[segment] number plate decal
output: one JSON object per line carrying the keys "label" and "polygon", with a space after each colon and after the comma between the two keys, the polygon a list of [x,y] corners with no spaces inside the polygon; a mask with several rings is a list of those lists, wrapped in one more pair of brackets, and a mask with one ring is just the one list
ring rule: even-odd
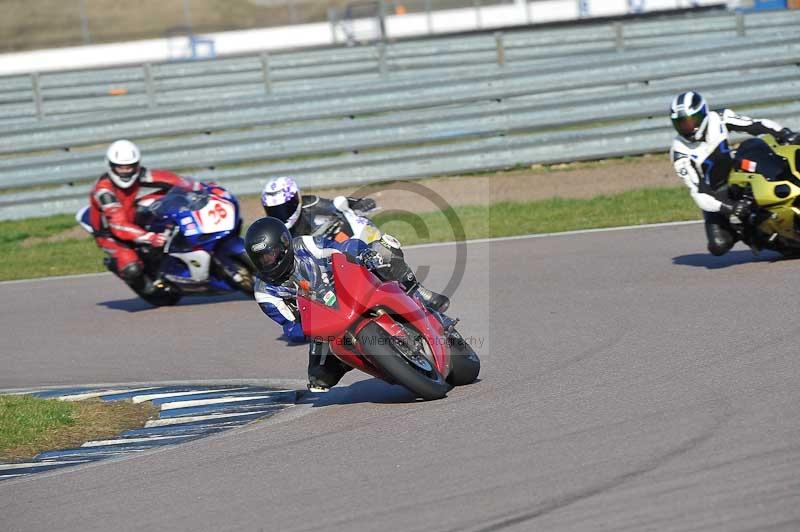
{"label": "number plate decal", "polygon": [[212,198],[205,207],[195,212],[195,217],[200,223],[200,227],[203,233],[212,233],[233,230],[236,222],[235,215],[235,209],[233,204],[224,200],[216,198]]}

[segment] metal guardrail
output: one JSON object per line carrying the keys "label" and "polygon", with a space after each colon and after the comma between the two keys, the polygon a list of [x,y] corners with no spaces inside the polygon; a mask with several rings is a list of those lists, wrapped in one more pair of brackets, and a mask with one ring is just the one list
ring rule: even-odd
{"label": "metal guardrail", "polygon": [[[296,90],[295,81],[307,85],[308,80],[360,75],[379,78],[382,71],[435,68],[483,64],[494,60],[500,55],[496,49],[498,42],[490,36],[482,35],[453,40],[405,43],[388,46],[385,54],[386,64],[384,70],[377,64],[382,55],[376,47],[351,50],[317,51],[271,56],[268,62],[270,70],[266,71],[261,57],[248,57],[191,63],[155,65],[151,69],[154,82],[150,92],[156,96],[176,89],[229,87],[245,82],[264,86],[265,72],[271,89],[285,85],[284,90]],[[675,24],[673,20],[663,21],[639,21],[621,25],[587,26],[583,28],[512,33],[504,38],[502,55],[505,62],[527,61],[538,58],[590,53],[622,46],[665,46],[672,43],[696,39],[696,26],[692,24]],[[147,95],[145,67],[41,75],[40,82],[44,105],[43,114],[68,112],[69,104],[64,98],[81,96],[85,107],[73,110],[78,113],[97,104],[110,108],[175,103],[168,97],[151,101],[137,96]],[[0,116],[36,116],[36,111],[30,89],[31,81],[25,77],[0,78],[0,102],[19,103],[16,107],[0,106]],[[749,15],[746,26],[757,31],[767,29],[771,32],[796,28],[800,20],[800,13],[784,12],[779,16],[773,13]],[[704,25],[704,36],[731,37],[738,31],[734,15],[706,15],[698,18]],[[122,96],[109,97],[108,92],[114,90],[125,92],[133,97]],[[92,102],[85,99],[93,96],[101,99],[104,94],[107,102]],[[560,42],[569,39],[570,44],[553,44],[554,37]],[[188,97],[198,98],[197,92]]]}
{"label": "metal guardrail", "polygon": [[[566,55],[545,56],[520,44],[518,57],[506,62],[514,47],[504,46],[521,35],[506,35],[501,62],[497,50],[470,37],[437,43],[459,57],[414,56],[407,51],[425,44],[402,43],[416,70],[381,77],[379,73],[297,81],[294,91],[267,93],[258,72],[236,71],[248,57],[232,60],[199,86],[192,85],[203,68],[195,64],[174,65],[184,75],[163,81],[176,88],[186,81],[185,95],[159,94],[159,108],[98,110],[98,98],[75,99],[81,86],[64,83],[60,106],[77,101],[76,114],[39,121],[5,121],[0,136],[0,192],[0,219],[73,211],[86,201],[90,180],[102,172],[102,146],[114,138],[129,136],[143,144],[147,165],[186,170],[199,177],[218,179],[237,193],[256,193],[267,176],[290,173],[306,185],[329,185],[505,168],[521,164],[546,163],[667,150],[672,133],[664,112],[671,94],[688,87],[701,89],[715,105],[743,108],[775,102],[775,107],[759,109],[758,116],[769,116],[794,127],[800,126],[800,104],[796,104],[800,88],[800,25],[780,24],[767,35],[719,39],[726,30],[722,16],[712,19],[721,28],[715,37],[666,48],[657,43],[675,44],[674,36],[661,37],[667,22],[648,21],[649,29],[641,29],[652,48],[582,48],[578,42]],[[226,78],[240,86],[234,94],[214,95]],[[148,105],[146,95],[138,94],[136,105]],[[35,186],[49,186],[44,189],[10,191]],[[542,36],[520,34],[530,41]],[[325,51],[314,51],[315,57],[325,57]]]}
{"label": "metal guardrail", "polygon": [[651,50],[609,54],[611,59],[582,62],[570,72],[564,74],[559,66],[504,68],[496,68],[462,78],[443,79],[414,90],[414,80],[399,80],[395,85],[389,82],[341,97],[342,91],[334,90],[291,97],[263,97],[232,101],[228,104],[179,106],[169,109],[66,119],[59,121],[59,129],[43,123],[6,127],[7,134],[0,136],[0,154],[57,148],[61,149],[102,143],[113,137],[143,137],[142,131],[150,137],[159,137],[255,127],[282,123],[355,117],[398,110],[423,109],[438,106],[462,104],[536,94],[621,85],[625,83],[651,83],[655,80],[707,72],[725,72],[794,64],[800,61],[800,44],[776,45],[770,38],[742,39],[733,47],[709,46],[705,48],[698,44],[691,48],[697,52],[689,58],[679,52]]}
{"label": "metal guardrail", "polygon": [[[653,20],[634,20],[618,24],[588,24],[573,28],[567,27],[551,29],[520,29],[506,34],[506,48],[552,47],[555,42],[588,43],[617,39],[618,31],[622,30],[623,44],[629,38],[643,38],[683,34],[696,36],[698,26],[675,23],[689,18],[702,26],[705,37],[714,32],[748,32],[783,26],[795,25],[800,14],[787,11],[749,14],[741,20],[742,28],[735,14],[715,12]],[[387,58],[412,57],[494,50],[495,44],[492,35],[478,34],[473,36],[463,36],[399,42],[387,47]],[[270,55],[272,66],[277,69],[293,69],[304,66],[318,67],[343,62],[361,62],[378,58],[377,47],[357,47],[274,53]],[[243,57],[209,61],[183,62],[153,65],[156,78],[227,73],[258,68],[256,57]],[[97,70],[47,74],[43,76],[46,86],[93,85],[99,83],[141,80],[141,71],[127,67]],[[29,81],[26,76],[0,77],[0,91],[5,90],[7,84],[16,84],[19,90],[29,89]]]}
{"label": "metal guardrail", "polygon": [[[191,170],[252,161],[257,153],[268,153],[270,159],[287,159],[402,146],[523,132],[537,129],[580,125],[589,129],[594,122],[612,120],[619,115],[630,117],[660,114],[664,107],[664,91],[675,92],[684,88],[681,82],[629,89],[622,93],[615,89],[600,93],[568,95],[561,93],[538,99],[525,98],[499,102],[479,102],[460,109],[436,109],[411,112],[398,111],[378,117],[331,123],[327,127],[316,124],[277,127],[266,130],[226,133],[161,141],[142,145],[152,165],[171,168],[184,167],[191,160]],[[0,160],[0,189],[60,183],[66,180],[79,180],[98,173],[103,156],[103,147],[79,152],[68,152],[44,156],[20,157]],[[715,89],[729,99],[733,93],[746,103],[791,99],[800,86],[797,68],[774,69],[744,76],[725,73],[707,79],[702,86],[704,91]],[[768,99],[762,95],[766,90],[772,95]],[[736,88],[728,88],[731,82],[736,82]]]}
{"label": "metal guardrail", "polygon": [[[536,163],[545,164],[567,161],[589,160],[666,151],[675,132],[661,120],[660,126],[649,120],[626,125],[595,129],[589,132],[572,132],[550,140],[534,137],[495,137],[476,140],[462,145],[457,150],[429,147],[397,152],[391,157],[367,159],[351,154],[334,161],[323,162],[319,160],[290,165],[266,165],[247,169],[218,172],[203,172],[196,176],[202,179],[215,179],[226,184],[235,194],[257,193],[263,185],[266,176],[291,173],[303,186],[330,186],[355,185],[390,180],[512,168]],[[11,219],[65,212],[74,212],[86,204],[90,186],[90,185],[67,186],[21,194],[0,195],[0,219]],[[796,108],[794,114],[786,115],[766,109],[762,111],[790,126],[800,129],[800,112]],[[736,134],[732,136],[734,142],[743,140],[746,136]]]}

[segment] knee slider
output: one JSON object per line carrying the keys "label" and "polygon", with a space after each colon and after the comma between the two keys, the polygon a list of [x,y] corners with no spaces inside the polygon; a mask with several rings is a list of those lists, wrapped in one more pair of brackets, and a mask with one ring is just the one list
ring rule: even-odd
{"label": "knee slider", "polygon": [[119,273],[119,275],[122,279],[126,281],[130,281],[134,280],[142,275],[143,271],[142,265],[137,262],[132,262],[124,267]]}
{"label": "knee slider", "polygon": [[708,242],[708,249],[710,253],[716,256],[721,256],[728,252],[733,246],[734,242],[732,238],[726,236],[720,235],[715,235],[715,237]]}

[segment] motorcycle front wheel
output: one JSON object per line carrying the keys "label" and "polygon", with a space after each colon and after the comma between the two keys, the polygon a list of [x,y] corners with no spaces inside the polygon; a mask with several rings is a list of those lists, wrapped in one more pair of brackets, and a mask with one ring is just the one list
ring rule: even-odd
{"label": "motorcycle front wheel", "polygon": [[471,346],[456,330],[448,338],[451,351],[452,369],[447,381],[454,386],[461,386],[470,384],[476,380],[479,374],[481,366],[480,359]]}
{"label": "motorcycle front wheel", "polygon": [[[231,271],[215,258],[215,271],[229,284],[241,292],[252,297],[254,296],[255,273],[255,269],[247,255],[230,258],[231,263],[231,267],[235,268],[235,272]],[[239,281],[234,277],[239,276]]]}
{"label": "motorcycle front wheel", "polygon": [[424,354],[426,343],[424,337],[405,339],[393,337],[375,323],[369,323],[360,332],[357,338],[364,352],[369,353],[371,362],[395,381],[423,399],[428,400],[444,398],[451,387]]}

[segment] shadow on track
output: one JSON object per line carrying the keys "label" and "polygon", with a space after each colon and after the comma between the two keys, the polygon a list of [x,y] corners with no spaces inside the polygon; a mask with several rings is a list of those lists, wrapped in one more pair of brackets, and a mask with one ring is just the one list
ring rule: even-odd
{"label": "shadow on track", "polygon": [[719,257],[708,253],[699,253],[677,256],[672,259],[673,264],[685,266],[700,267],[712,270],[725,268],[747,263],[762,262],[775,262],[784,259],[781,255],[777,253],[769,251],[763,251],[760,255],[756,256],[749,250],[736,250]]}
{"label": "shadow on track", "polygon": [[[176,306],[183,306],[204,305],[218,303],[238,301],[251,301],[253,300],[244,294],[235,292],[220,295],[202,296],[184,296]],[[109,309],[130,312],[137,312],[158,309],[138,297],[133,297],[128,299],[106,301],[97,303],[98,306],[103,306]]]}
{"label": "shadow on track", "polygon": [[313,408],[329,406],[366,403],[379,404],[394,404],[411,403],[423,400],[415,397],[411,392],[400,386],[391,385],[378,379],[373,378],[355,382],[347,386],[336,386],[326,393],[306,393],[297,404],[311,404]]}
{"label": "shadow on track", "polygon": [[[391,385],[381,380],[372,378],[355,382],[347,386],[336,386],[326,393],[314,393],[308,392],[304,394],[298,404],[310,404],[313,408],[330,406],[368,403],[373,404],[403,404],[421,402],[426,402],[420,398],[415,397],[410,391],[399,385]],[[477,379],[472,385],[464,386],[467,387],[480,383],[482,379]]]}

